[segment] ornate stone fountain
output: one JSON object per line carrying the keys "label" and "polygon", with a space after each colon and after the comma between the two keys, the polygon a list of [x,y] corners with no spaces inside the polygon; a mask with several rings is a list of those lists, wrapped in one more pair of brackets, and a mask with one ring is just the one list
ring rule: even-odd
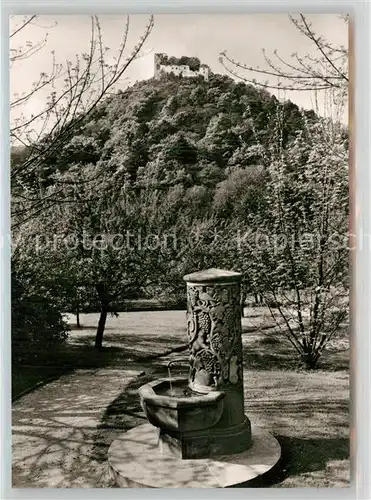
{"label": "ornate stone fountain", "polygon": [[230,271],[211,269],[184,276],[187,283],[187,326],[189,346],[189,377],[161,379],[142,386],[139,391],[142,406],[150,423],[142,425],[123,434],[122,438],[112,443],[108,455],[109,464],[118,485],[125,487],[226,487],[248,482],[272,469],[280,457],[280,446],[274,437],[257,427],[252,427],[245,413],[242,354],[240,292],[241,274]]}

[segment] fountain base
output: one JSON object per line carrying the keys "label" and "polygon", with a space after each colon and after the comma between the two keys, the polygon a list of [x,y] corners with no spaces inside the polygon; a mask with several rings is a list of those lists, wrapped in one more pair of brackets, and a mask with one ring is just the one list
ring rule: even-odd
{"label": "fountain base", "polygon": [[173,432],[162,429],[158,429],[159,435],[159,453],[171,455],[181,459],[195,459],[212,457],[222,455],[239,453],[248,449],[251,445],[252,440],[251,435],[251,425],[249,419],[246,417],[245,421],[239,425],[223,428],[214,427],[198,431],[180,432]]}
{"label": "fountain base", "polygon": [[167,453],[159,454],[159,430],[150,424],[144,424],[125,433],[111,444],[108,453],[108,463],[116,483],[121,488],[223,488],[241,485],[248,487],[248,483],[272,470],[280,459],[281,451],[278,441],[271,435],[258,427],[252,427],[253,442],[247,451],[230,455],[221,455],[217,457],[196,459],[181,459]]}

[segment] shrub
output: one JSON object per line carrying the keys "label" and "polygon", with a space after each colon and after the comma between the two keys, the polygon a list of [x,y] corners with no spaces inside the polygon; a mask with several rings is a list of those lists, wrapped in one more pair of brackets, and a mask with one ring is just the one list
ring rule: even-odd
{"label": "shrub", "polygon": [[63,344],[66,340],[68,336],[69,327],[65,321],[62,314],[49,298],[35,293],[29,293],[27,289],[17,275],[13,271],[11,284],[12,290],[12,354],[14,359],[21,352],[33,351],[35,349],[40,350]]}

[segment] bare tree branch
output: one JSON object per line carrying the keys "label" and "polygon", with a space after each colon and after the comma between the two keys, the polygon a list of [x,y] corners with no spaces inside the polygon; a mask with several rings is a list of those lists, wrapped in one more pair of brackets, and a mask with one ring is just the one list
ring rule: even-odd
{"label": "bare tree branch", "polygon": [[[224,51],[220,53],[219,61],[229,74],[246,82],[260,86],[268,89],[302,91],[314,91],[333,89],[340,92],[346,92],[349,80],[348,73],[348,54],[346,48],[342,46],[336,46],[321,36],[317,35],[312,26],[305,15],[300,14],[298,20],[294,16],[289,16],[294,27],[299,33],[310,41],[317,55],[306,54],[302,55],[292,54],[290,59],[285,59],[275,51],[274,56],[275,60],[267,55],[263,49],[263,56],[266,64],[266,68],[254,67],[236,60]],[[264,77],[276,79],[279,83],[260,79]],[[348,17],[343,17],[344,22],[348,23]]]}
{"label": "bare tree branch", "polygon": [[[44,108],[34,115],[17,119],[11,128],[11,137],[26,148],[26,158],[19,164],[12,167],[11,174],[13,193],[13,211],[15,228],[23,224],[19,217],[23,210],[19,210],[17,199],[23,206],[30,202],[27,220],[40,211],[46,200],[49,207],[51,203],[64,203],[63,197],[50,197],[50,193],[39,191],[28,200],[17,197],[16,193],[23,191],[25,179],[43,167],[64,146],[86,119],[110,93],[119,82],[129,66],[140,54],[143,46],[151,32],[154,24],[154,17],[150,16],[149,20],[140,39],[125,60],[125,53],[129,31],[129,16],[127,16],[122,38],[113,64],[106,63],[108,48],[104,46],[101,26],[98,16],[91,16],[91,32],[89,52],[76,57],[75,64],[68,60],[64,66],[57,64],[53,56],[53,66],[50,75],[42,73],[39,80],[33,84],[32,89],[21,96],[15,96],[12,102],[12,108],[21,107],[43,89],[50,89]],[[14,35],[25,29],[36,17],[27,20],[15,31]],[[79,181],[82,183],[90,183],[98,178],[99,174]],[[65,77],[61,89],[55,90],[56,84],[61,81],[61,77]]]}

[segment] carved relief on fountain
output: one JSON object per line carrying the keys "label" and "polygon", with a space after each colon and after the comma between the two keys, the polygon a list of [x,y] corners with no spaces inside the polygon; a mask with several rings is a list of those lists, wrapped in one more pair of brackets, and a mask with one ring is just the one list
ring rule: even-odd
{"label": "carved relief on fountain", "polygon": [[188,305],[187,318],[190,355],[190,385],[196,388],[201,386],[213,390],[218,390],[228,385],[238,386],[242,384],[242,354],[240,308],[240,286],[238,282],[207,285],[188,283],[187,290],[187,301]]}

